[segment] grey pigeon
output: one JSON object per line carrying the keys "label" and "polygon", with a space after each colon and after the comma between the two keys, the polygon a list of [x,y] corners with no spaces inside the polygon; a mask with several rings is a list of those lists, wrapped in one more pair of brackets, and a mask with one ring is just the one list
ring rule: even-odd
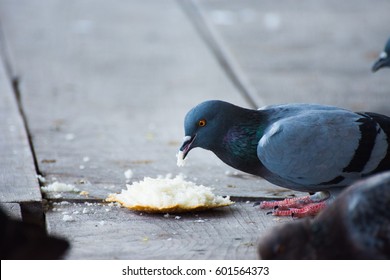
{"label": "grey pigeon", "polygon": [[384,67],[390,67],[390,38],[389,38],[386,44],[384,49],[380,54],[378,60],[376,61],[372,67],[372,71],[375,72]]}
{"label": "grey pigeon", "polygon": [[[223,162],[241,171],[260,176],[272,183],[290,189],[312,193],[320,192],[310,197],[291,199],[276,204],[265,202],[260,207],[265,208],[279,207],[280,215],[291,215],[291,208],[303,208],[296,211],[297,216],[315,214],[326,206],[326,199],[336,194],[343,188],[364,177],[386,170],[390,170],[390,118],[376,113],[357,113],[341,108],[312,104],[293,104],[268,106],[257,110],[246,109],[223,101],[213,100],[201,103],[188,112],[184,122],[185,134],[184,141],[180,149],[183,160],[193,148],[200,147],[214,152]],[[300,204],[309,204],[310,208],[301,207]],[[288,211],[280,212],[284,206]]]}
{"label": "grey pigeon", "polygon": [[258,247],[259,257],[263,259],[390,259],[390,171],[364,179],[343,191],[336,199],[333,204],[313,219],[303,219],[287,223],[270,230],[267,235],[260,240]]}

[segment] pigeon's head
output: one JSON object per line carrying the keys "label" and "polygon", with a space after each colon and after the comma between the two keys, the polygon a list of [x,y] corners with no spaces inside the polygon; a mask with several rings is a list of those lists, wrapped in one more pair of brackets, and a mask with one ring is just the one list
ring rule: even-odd
{"label": "pigeon's head", "polygon": [[215,100],[210,100],[202,103],[191,109],[187,114],[184,121],[185,136],[180,150],[183,154],[183,159],[185,158],[190,150],[196,147],[200,147],[209,150],[214,150],[219,142],[233,118],[231,117],[239,107],[223,101]]}
{"label": "pigeon's head", "polygon": [[378,59],[374,64],[372,67],[372,71],[375,72],[381,68],[386,67],[390,67],[390,39],[389,39],[386,44],[385,48],[384,49],[380,54]]}

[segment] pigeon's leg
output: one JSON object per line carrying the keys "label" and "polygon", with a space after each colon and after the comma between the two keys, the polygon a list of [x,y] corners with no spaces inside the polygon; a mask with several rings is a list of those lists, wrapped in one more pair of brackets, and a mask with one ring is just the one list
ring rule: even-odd
{"label": "pigeon's leg", "polygon": [[279,201],[264,201],[260,203],[260,208],[263,209],[273,209],[276,207],[280,210],[284,209],[286,210],[292,208],[301,208],[308,204],[321,202],[329,198],[330,194],[327,192],[317,192],[316,194],[301,197],[289,198]]}
{"label": "pigeon's leg", "polygon": [[324,201],[320,202],[307,204],[306,206],[305,206],[301,208],[291,208],[287,210],[282,210],[276,209],[272,212],[272,215],[277,216],[290,216],[298,218],[317,215],[319,212],[327,206],[327,203]]}
{"label": "pigeon's leg", "polygon": [[270,213],[277,216],[291,216],[296,217],[313,216],[317,214],[324,208],[325,208],[327,204],[326,200],[330,197],[330,192],[318,192],[314,194],[307,196],[292,198],[288,198],[284,200],[280,201],[265,201],[260,203],[260,209],[274,209]]}

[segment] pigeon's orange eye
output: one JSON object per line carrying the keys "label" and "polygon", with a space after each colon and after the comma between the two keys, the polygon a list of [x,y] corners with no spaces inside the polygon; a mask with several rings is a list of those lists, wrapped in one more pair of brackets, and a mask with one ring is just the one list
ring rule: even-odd
{"label": "pigeon's orange eye", "polygon": [[203,119],[198,122],[198,126],[203,127],[206,125],[206,120]]}

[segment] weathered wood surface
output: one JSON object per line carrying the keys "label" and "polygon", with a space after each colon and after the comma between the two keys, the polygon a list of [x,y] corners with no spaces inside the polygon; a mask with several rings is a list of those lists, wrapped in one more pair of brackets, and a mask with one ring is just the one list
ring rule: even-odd
{"label": "weathered wood surface", "polygon": [[[279,198],[295,193],[271,185],[260,179],[232,170],[207,151],[194,149],[189,156],[188,164],[183,168],[176,167],[176,153],[183,135],[183,117],[192,106],[206,99],[222,99],[244,106],[254,106],[241,92],[248,93],[256,105],[292,102],[317,102],[335,104],[358,110],[364,109],[388,113],[387,102],[386,71],[372,75],[369,70],[388,35],[384,25],[387,2],[379,1],[377,6],[360,1],[347,4],[332,1],[281,3],[274,2],[186,0],[184,6],[175,0],[120,1],[0,0],[1,27],[9,47],[8,65],[14,78],[18,79],[22,107],[28,122],[39,171],[47,178],[47,185],[55,180],[76,185],[78,189],[89,192],[88,196],[75,193],[47,194],[51,206],[46,210],[46,222],[49,233],[67,237],[73,243],[68,259],[256,259],[255,241],[272,226],[292,219],[276,219],[244,202],[213,211],[169,216],[140,214],[102,204],[88,204],[84,202],[101,201],[109,194],[125,188],[125,170],[130,169],[135,173],[131,181],[137,181],[146,176],[183,173],[198,183],[215,187],[215,193],[253,201],[258,197]],[[0,102],[1,116],[19,119],[18,133],[23,133],[23,124],[15,102],[10,83],[0,83],[1,99],[7,89],[10,95]],[[26,172],[16,172],[13,168],[10,175],[19,176],[12,183],[38,188],[34,169]],[[30,152],[26,135],[8,136],[14,144],[23,139],[24,157]],[[25,191],[3,200],[21,202],[32,197]],[[0,122],[0,131],[8,131],[12,126],[6,122]],[[11,164],[26,164],[31,158],[26,161],[15,161],[14,157],[8,157]],[[1,146],[2,153],[11,152],[10,146]],[[3,65],[0,81],[6,76]],[[33,163],[21,167],[34,168]],[[7,172],[8,164],[1,172]],[[52,202],[70,201],[60,204]],[[40,201],[40,194],[34,201]]]}
{"label": "weathered wood surface", "polygon": [[389,19],[390,1],[380,0],[369,3],[363,0],[342,2],[335,0],[309,1],[276,1],[194,0],[185,0],[193,5],[218,35],[218,39],[236,60],[252,87],[253,98],[260,106],[278,103],[303,102],[310,102],[336,105],[360,111],[374,111],[390,114],[389,99],[389,74],[387,70],[372,74],[371,67],[389,36]]}
{"label": "weathered wood surface", "polygon": [[[50,232],[59,236],[65,237],[71,241],[72,247],[67,256],[68,259],[203,259],[257,259],[256,245],[259,238],[272,226],[291,221],[291,218],[276,218],[265,214],[266,211],[253,207],[251,203],[237,203],[231,206],[204,212],[183,214],[166,216],[162,215],[152,215],[130,211],[126,209],[99,204],[79,203],[75,204],[55,204],[47,216],[47,221]],[[65,216],[68,221],[64,221]]]}
{"label": "weathered wood surface", "polygon": [[38,182],[36,178],[36,173],[34,163],[22,117],[19,111],[16,98],[12,88],[11,80],[7,75],[2,51],[0,54],[0,133],[0,202],[37,202],[41,201],[41,195]]}
{"label": "weathered wood surface", "polygon": [[[124,170],[133,169],[135,181],[147,176],[183,173],[199,183],[215,187],[217,193],[245,197],[279,195],[286,196],[286,190],[274,187],[263,180],[246,179],[247,176],[226,176],[225,172],[231,170],[210,153],[199,150],[191,153],[188,166],[178,169],[175,156],[183,136],[183,119],[186,112],[193,106],[206,99],[223,99],[245,106],[244,100],[225,75],[176,2],[164,0],[143,2],[69,1],[1,1],[1,16],[5,32],[15,59],[15,68],[20,80],[20,89],[24,108],[28,118],[40,172],[51,182],[54,178],[61,182],[76,184],[79,189],[89,192],[89,199],[103,199],[111,192],[119,191],[125,187]],[[63,195],[79,199],[79,195]],[[29,24],[24,24],[24,19],[28,19]]]}

